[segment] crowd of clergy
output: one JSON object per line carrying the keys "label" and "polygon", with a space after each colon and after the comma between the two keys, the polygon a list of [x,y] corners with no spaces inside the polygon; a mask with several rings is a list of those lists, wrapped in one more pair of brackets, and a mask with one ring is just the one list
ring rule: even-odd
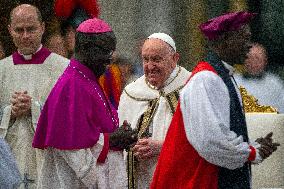
{"label": "crowd of clergy", "polygon": [[[207,40],[209,49],[208,56],[201,61],[190,72],[178,64],[180,56],[173,38],[167,34],[156,31],[145,39],[141,48],[141,56],[143,75],[133,81],[129,81],[131,69],[127,59],[115,54],[117,39],[110,25],[102,19],[97,18],[97,9],[74,8],[67,17],[60,7],[64,1],[57,1],[56,14],[66,16],[68,25],[65,29],[68,37],[68,48],[62,51],[63,38],[57,34],[52,36],[46,45],[42,45],[45,24],[38,8],[29,4],[20,4],[11,11],[8,29],[17,49],[12,55],[5,57],[0,44],[0,79],[0,189],[75,189],[84,188],[107,189],[218,189],[251,189],[251,165],[261,163],[275,152],[280,144],[273,140],[273,132],[257,139],[249,139],[242,100],[238,87],[245,79],[274,77],[273,84],[276,90],[273,104],[284,112],[283,84],[274,76],[266,75],[260,70],[254,76],[247,74],[234,76],[235,64],[245,64],[249,71],[249,61],[263,61],[263,66],[268,63],[263,45],[251,43],[250,21],[256,16],[253,12],[234,12],[221,15],[200,24],[199,29]],[[262,58],[254,58],[260,54]],[[273,97],[268,95],[265,100]]]}

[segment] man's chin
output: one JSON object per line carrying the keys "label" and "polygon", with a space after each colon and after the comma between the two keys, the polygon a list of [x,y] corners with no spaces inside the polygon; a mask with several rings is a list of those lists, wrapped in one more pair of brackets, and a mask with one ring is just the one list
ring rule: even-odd
{"label": "man's chin", "polygon": [[158,84],[159,83],[155,80],[147,79],[149,80],[147,80],[149,84],[153,86],[157,86]]}
{"label": "man's chin", "polygon": [[24,55],[30,55],[35,53],[35,50],[31,49],[19,49],[19,52]]}
{"label": "man's chin", "polygon": [[149,81],[151,80],[152,81],[156,81],[159,76],[158,74],[148,74],[147,77]]}

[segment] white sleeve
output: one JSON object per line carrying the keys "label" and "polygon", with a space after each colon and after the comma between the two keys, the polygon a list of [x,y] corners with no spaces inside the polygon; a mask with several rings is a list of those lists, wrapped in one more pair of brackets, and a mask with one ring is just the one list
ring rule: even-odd
{"label": "white sleeve", "polygon": [[[94,156],[92,152],[93,149],[87,148],[88,149],[72,150],[58,150],[59,154],[63,157],[69,166],[73,169],[77,176],[88,188],[92,188],[96,185],[97,181],[97,160]],[[95,147],[96,146],[92,147],[95,148]]]}
{"label": "white sleeve", "polygon": [[[11,113],[12,107],[13,106],[9,105],[5,107],[4,107],[2,111],[2,115],[0,121],[1,119],[0,132],[0,136],[5,137],[7,133],[8,128],[16,122],[12,122],[11,121]],[[31,117],[29,116],[25,117],[28,119],[31,119],[33,132],[35,132],[37,123],[41,112],[41,104],[37,101],[33,101],[32,99],[31,106]],[[17,119],[13,120],[15,121]]]}
{"label": "white sleeve", "polygon": [[0,123],[0,137],[6,138],[5,137],[7,133],[8,128],[14,123],[10,122],[11,114],[11,105],[8,105],[3,108],[1,106],[2,115]]}
{"label": "white sleeve", "polygon": [[243,166],[248,159],[250,152],[249,144],[243,141],[243,136],[238,137],[236,133],[230,130],[230,102],[228,90],[221,78],[214,73],[209,71],[202,71],[193,76],[182,92],[180,96],[181,109],[183,117],[187,139],[191,144],[204,159],[213,164],[230,169],[235,169]]}
{"label": "white sleeve", "polygon": [[64,158],[68,165],[73,169],[77,176],[88,188],[92,188],[93,184],[94,186],[96,182],[96,159],[94,159],[92,153],[90,149],[82,149],[80,150],[74,150],[72,151],[68,150],[63,151],[61,150],[59,151],[60,155]]}
{"label": "white sleeve", "polygon": [[36,101],[32,100],[31,103],[31,114],[32,126],[35,132],[36,130],[36,128],[38,120],[39,119],[42,107],[42,104],[38,101]]}
{"label": "white sleeve", "polygon": [[258,149],[261,145],[257,142],[253,141],[255,142],[251,142],[250,145],[250,147],[251,145],[254,149],[255,147],[256,153],[255,159],[250,163],[254,164],[258,164],[262,162],[263,160],[259,153],[259,149]]}
{"label": "white sleeve", "polygon": [[119,123],[120,121],[119,125],[122,125],[124,121],[125,120],[130,121],[126,119],[126,115],[128,115],[129,110],[130,109],[126,107],[130,107],[125,103],[128,102],[128,97],[123,89],[122,95],[121,93],[118,109],[118,111]]}

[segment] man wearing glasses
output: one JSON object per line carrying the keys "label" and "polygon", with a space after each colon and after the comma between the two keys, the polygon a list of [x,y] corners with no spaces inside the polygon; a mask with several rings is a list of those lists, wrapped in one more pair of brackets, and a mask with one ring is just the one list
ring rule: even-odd
{"label": "man wearing glasses", "polygon": [[38,124],[32,147],[43,149],[42,172],[39,178],[38,188],[119,188],[117,189],[126,188],[126,174],[122,151],[109,151],[111,137],[109,138],[107,133],[112,133],[118,126],[118,122],[117,113],[105,96],[98,83],[98,79],[105,71],[107,66],[111,61],[112,53],[115,49],[116,45],[116,39],[112,30],[108,24],[102,20],[95,18],[84,21],[77,29],[75,43],[75,54],[69,65],[60,78],[51,92],[43,108]]}
{"label": "man wearing glasses", "polygon": [[125,120],[130,123],[132,128],[138,130],[138,141],[134,147],[128,153],[128,183],[129,188],[139,188],[143,189],[148,188],[154,171],[159,153],[169,126],[170,122],[178,101],[179,92],[183,87],[190,73],[182,67],[177,65],[179,59],[179,55],[176,50],[175,42],[170,36],[164,33],[154,33],[147,38],[144,43],[141,51],[144,73],[144,75],[135,81],[126,86],[121,97],[118,110],[119,112],[119,117],[121,124]]}

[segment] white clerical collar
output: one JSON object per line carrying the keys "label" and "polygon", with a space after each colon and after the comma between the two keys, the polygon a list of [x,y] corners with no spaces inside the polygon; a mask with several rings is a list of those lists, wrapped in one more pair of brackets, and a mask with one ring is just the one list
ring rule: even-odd
{"label": "white clerical collar", "polygon": [[[169,77],[164,83],[164,85],[160,88],[162,88],[168,85],[176,78],[178,73],[179,73],[179,66],[176,66],[172,72]],[[150,88],[154,89],[159,90],[158,88],[152,85],[148,82],[146,80],[147,84],[151,87]]]}
{"label": "white clerical collar", "polygon": [[235,68],[224,61],[221,62],[224,64],[225,68],[229,70],[229,75],[232,76],[234,74],[235,70]]}
{"label": "white clerical collar", "polygon": [[40,51],[43,46],[42,44],[41,44],[37,51],[35,53],[28,55],[26,55],[22,54],[19,50],[18,53],[23,56],[25,60],[31,60],[32,59],[32,55],[33,55]]}

